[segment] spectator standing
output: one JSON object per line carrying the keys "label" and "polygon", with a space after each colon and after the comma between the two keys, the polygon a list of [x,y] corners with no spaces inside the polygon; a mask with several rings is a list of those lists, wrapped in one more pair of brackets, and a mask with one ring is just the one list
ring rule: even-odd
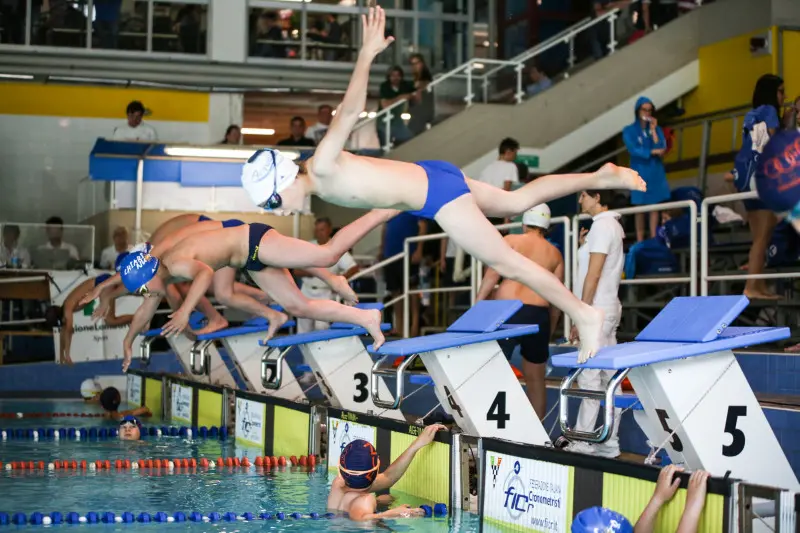
{"label": "spectator standing", "polygon": [[327,104],[323,104],[318,107],[317,116],[317,122],[306,130],[305,137],[312,139],[316,145],[319,143],[325,135],[332,120],[333,114],[333,107]]}
{"label": "spectator standing", "polygon": [[233,124],[228,126],[221,144],[228,144],[239,145],[241,141],[241,130],[239,126]]}
{"label": "spectator standing", "polygon": [[116,260],[119,254],[124,252],[128,252],[132,250],[132,246],[129,241],[129,234],[127,228],[120,226],[113,231],[113,244],[102,251],[99,263],[101,269],[113,270],[115,266]]}
{"label": "spectator standing", "polygon": [[[754,175],[758,157],[769,139],[780,129],[781,121],[779,117],[785,98],[784,79],[771,74],[766,74],[757,80],[752,99],[752,109],[744,118],[742,145],[735,159],[734,171],[729,176],[739,192],[756,191]],[[748,260],[748,274],[758,274],[763,273],[768,245],[777,222],[777,216],[759,199],[743,200],[744,206],[748,213],[748,224],[753,239]],[[769,290],[765,280],[747,279],[743,293],[750,299],[779,299],[778,295]]]}
{"label": "spectator standing", "polygon": [[48,240],[46,244],[39,246],[39,250],[63,250],[67,251],[70,258],[76,261],[80,259],[77,247],[70,243],[63,241],[63,219],[57,216],[53,216],[46,220],[46,232]]}
{"label": "spectator standing", "polygon": [[[302,279],[301,293],[310,299],[325,300],[333,300],[333,292],[323,281],[304,270],[296,269],[293,274]],[[346,252],[335,265],[329,268],[332,273],[348,278],[354,275],[360,268],[350,253]],[[315,239],[309,241],[314,244],[323,245],[329,242],[333,234],[332,224],[329,218],[320,218],[315,221],[314,233]],[[297,325],[298,333],[302,333],[329,328],[329,323],[305,318],[297,318]]]}
{"label": "spectator standing", "polygon": [[3,225],[2,236],[2,244],[0,247],[0,266],[4,266],[8,268],[19,268],[26,269],[31,267],[31,259],[29,251],[19,245],[20,231],[19,226],[10,224]]}
{"label": "spectator standing", "polygon": [[520,148],[519,142],[512,138],[505,138],[501,142],[498,148],[498,159],[485,167],[478,177],[479,181],[489,184],[507,191],[511,190],[512,185],[518,181],[519,172],[514,162]]}
{"label": "spectator standing", "polygon": [[552,86],[552,80],[541,70],[537,66],[532,66],[529,72],[530,83],[526,87],[526,92],[529,97],[534,96],[546,90]]}
{"label": "spectator standing", "polygon": [[[393,218],[383,226],[381,238],[381,258],[386,259],[403,252],[405,240],[411,237],[420,236],[427,234],[427,221],[404,211]],[[388,264],[384,269],[384,278],[387,290],[392,298],[399,296],[404,290],[404,271],[403,260]],[[419,324],[419,295],[414,295],[410,298],[411,316],[410,335],[413,337],[418,336]],[[402,335],[404,328],[402,301],[394,306],[394,314],[392,335]],[[411,261],[412,265],[419,265],[422,259],[423,248],[417,243],[411,243],[410,247]]]}
{"label": "spectator standing", "polygon": [[427,87],[434,80],[422,54],[416,53],[411,55],[410,62],[415,92],[413,96],[409,101],[411,118],[408,123],[408,128],[414,137],[427,129],[429,124],[433,122],[435,113],[434,104],[434,97],[433,93],[427,91]]}
{"label": "spectator standing", "polygon": [[296,116],[290,120],[290,137],[284,139],[276,143],[279,146],[312,147],[316,146],[313,140],[305,136],[306,128],[306,123],[304,117]]}
{"label": "spectator standing", "polygon": [[[404,72],[398,65],[389,69],[386,79],[379,87],[379,111],[402,101],[408,102],[415,94],[415,89],[413,83],[404,79]],[[390,127],[390,139],[386,139],[386,133],[385,122],[382,118],[375,121],[381,146],[385,146],[389,140],[398,145],[410,139],[413,136],[400,115],[406,111],[407,104],[397,106],[391,110],[392,116]]]}
{"label": "spectator standing", "polygon": [[118,48],[118,30],[121,6],[122,0],[94,0],[95,18],[93,24],[94,29],[97,35],[99,43],[99,48],[112,49]]}
{"label": "spectator standing", "polygon": [[[611,33],[608,21],[595,24],[588,30],[590,35],[592,55],[595,59],[600,59],[609,53],[608,45],[611,39]],[[631,0],[619,0],[615,1],[607,0],[593,0],[592,7],[592,18],[599,18],[611,11],[627,7],[631,2]]]}
{"label": "spectator standing", "polygon": [[178,35],[180,43],[180,51],[189,54],[195,54],[200,53],[200,38],[201,16],[199,6],[191,4],[186,4],[178,11],[173,28],[173,31]]}
{"label": "spectator standing", "polygon": [[[635,104],[635,121],[623,129],[623,139],[630,156],[630,167],[638,172],[647,184],[647,192],[631,191],[631,204],[636,205],[651,205],[660,203],[670,198],[670,192],[662,159],[666,149],[666,139],[654,116],[655,110],[654,104],[647,98],[642,95]],[[644,213],[637,213],[635,218],[637,241],[641,243],[645,238],[645,220]],[[659,220],[659,212],[651,212],[649,216],[650,230],[650,238],[655,238]]]}
{"label": "spectator standing", "polygon": [[285,45],[276,44],[280,41],[284,41],[283,34],[277,14],[273,12],[268,12],[264,11],[258,18],[256,30],[256,40],[253,44],[253,55],[261,57],[286,58],[287,54]]}
{"label": "spectator standing", "polygon": [[154,128],[148,124],[144,123],[143,118],[145,111],[144,105],[139,101],[133,101],[128,104],[126,111],[127,117],[127,122],[125,125],[116,127],[113,132],[112,139],[117,140],[121,140],[151,142],[157,140],[157,134]]}
{"label": "spectator standing", "polygon": [[[589,190],[580,194],[579,201],[582,212],[592,216],[592,225],[577,253],[578,273],[573,293],[585,303],[605,312],[599,348],[616,345],[616,335],[621,315],[621,306],[618,295],[624,263],[624,253],[623,249],[624,231],[619,221],[619,215],[608,210],[614,195],[614,191],[602,190]],[[616,409],[615,423],[610,439],[602,444],[595,445],[580,441],[570,442],[566,450],[612,458],[620,456],[618,433],[621,410]],[[584,399],[580,404],[576,426],[577,431],[591,432],[595,430],[600,406],[600,401]],[[579,388],[586,390],[604,390],[615,371],[591,369],[584,369],[578,379]],[[578,340],[576,327],[572,326],[571,340]]]}

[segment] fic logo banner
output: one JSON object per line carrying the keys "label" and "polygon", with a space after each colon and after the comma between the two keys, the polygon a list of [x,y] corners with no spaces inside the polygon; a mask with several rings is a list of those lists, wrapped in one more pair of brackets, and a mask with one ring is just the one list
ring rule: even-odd
{"label": "fic logo banner", "polygon": [[252,445],[257,446],[263,449],[264,443],[264,424],[266,405],[262,403],[240,398],[236,398],[236,424],[235,433],[236,441]]}
{"label": "fic logo banner", "polygon": [[555,464],[491,452],[487,452],[487,457],[484,475],[484,518],[489,521],[519,529],[531,529],[536,531],[562,533],[568,533],[569,466]]}
{"label": "fic logo banner", "polygon": [[362,424],[352,421],[335,418],[329,418],[328,423],[328,466],[329,470],[338,470],[339,460],[342,449],[350,442],[354,440],[361,439],[370,442],[374,447],[376,444],[376,429],[375,427]]}
{"label": "fic logo banner", "polygon": [[171,418],[175,421],[182,422],[188,424],[192,424],[192,388],[190,387],[181,385],[177,383],[171,383],[171,395],[172,399],[171,404]]}
{"label": "fic logo banner", "polygon": [[126,402],[137,407],[142,405],[141,387],[143,378],[138,375],[127,373]]}

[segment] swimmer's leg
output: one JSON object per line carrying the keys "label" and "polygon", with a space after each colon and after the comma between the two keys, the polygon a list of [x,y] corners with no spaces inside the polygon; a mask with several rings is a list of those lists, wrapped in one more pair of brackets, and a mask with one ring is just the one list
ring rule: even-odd
{"label": "swimmer's leg", "polygon": [[328,322],[344,322],[358,325],[365,328],[374,339],[377,348],[384,343],[384,336],[380,329],[381,319],[381,313],[378,309],[367,310],[346,306],[331,300],[310,300],[302,294],[287,269],[266,268],[257,272],[249,271],[250,275],[255,282],[292,316],[313,319]]}
{"label": "swimmer's leg", "polygon": [[318,267],[327,268],[336,264],[343,254],[349,250],[366,235],[375,228],[400,212],[393,210],[383,210],[375,209],[339,230],[331,240],[324,245],[318,245],[305,241],[282,235],[276,231],[269,231],[262,237],[258,252],[258,260],[265,265],[281,268],[299,268]]}
{"label": "swimmer's leg", "polygon": [[628,168],[618,166],[608,163],[595,173],[552,175],[540,177],[514,191],[506,191],[478,181],[467,178],[467,183],[477,204],[487,217],[509,217],[517,215],[537,205],[588,189],[609,189],[646,190],[646,184],[636,172]]}
{"label": "swimmer's leg", "polygon": [[233,287],[233,292],[243,294],[257,301],[266,305],[267,305],[273,302],[266,293],[260,289],[240,282],[234,282]]}
{"label": "swimmer's leg", "polygon": [[[197,308],[206,318],[208,322],[206,326],[196,331],[192,330],[195,335],[210,333],[226,328],[228,326],[228,322],[214,307],[208,299],[204,295],[198,303]],[[167,300],[173,311],[179,309],[191,284],[184,283],[178,284],[168,285],[166,291]]]}
{"label": "swimmer's leg", "polygon": [[269,340],[288,320],[287,316],[264,305],[248,295],[234,290],[236,270],[230,267],[226,267],[215,272],[212,283],[216,300],[221,304],[244,311],[254,316],[258,316],[267,319],[269,323],[267,332],[264,340]]}
{"label": "swimmer's leg", "polygon": [[476,204],[471,194],[460,197],[446,204],[435,217],[436,221],[451,238],[470,255],[474,256],[495,270],[501,277],[522,283],[570,316],[578,329],[581,341],[579,361],[583,362],[598,351],[602,334],[603,312],[583,303],[570,292],[555,275],[510,248],[499,233],[486,218]]}

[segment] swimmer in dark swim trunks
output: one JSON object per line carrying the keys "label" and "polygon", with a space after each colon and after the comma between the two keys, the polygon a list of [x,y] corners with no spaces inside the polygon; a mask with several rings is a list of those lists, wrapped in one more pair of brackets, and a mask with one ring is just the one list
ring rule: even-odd
{"label": "swimmer in dark swim trunks", "polygon": [[581,345],[578,360],[583,362],[596,353],[600,346],[604,314],[576,297],[549,272],[514,252],[485,217],[512,217],[538,204],[587,189],[617,189],[646,190],[646,184],[635,171],[607,164],[595,173],[543,176],[514,191],[506,191],[465,177],[457,167],[441,161],[422,161],[416,164],[361,156],[344,151],[344,147],[365,106],[371,64],[376,57],[391,44],[394,38],[385,36],[385,13],[381,7],[371,7],[362,19],[363,41],[345,96],[326,134],[305,166],[308,172],[301,173],[293,161],[276,150],[262,149],[253,154],[242,169],[242,184],[255,204],[279,213],[289,213],[301,210],[307,195],[314,194],[331,203],[348,207],[403,209],[434,219],[455,243],[468,254],[495,268],[506,278],[518,280],[569,315],[580,332]]}
{"label": "swimmer in dark swim trunks", "polygon": [[[540,329],[536,334],[498,342],[509,360],[515,347],[519,344],[523,359],[522,372],[526,385],[527,395],[538,416],[543,419],[546,413],[546,386],[545,382],[546,366],[549,356],[549,341],[559,319],[559,311],[535,292],[516,281],[506,279],[501,282],[494,295],[494,299],[521,300],[524,306],[506,323],[513,324],[538,324]],[[550,224],[550,209],[545,203],[526,211],[523,215],[524,235],[513,234],[506,236],[505,240],[511,248],[552,273],[563,282],[564,272],[563,257],[556,247],[549,243],[545,238]],[[485,275],[477,296],[479,301],[490,297],[500,279],[500,275],[490,267]]]}
{"label": "swimmer in dark swim trunks", "polygon": [[[95,299],[92,299],[85,303],[80,300],[92,289],[111,277],[111,274],[105,273],[86,280],[73,289],[65,299],[61,306],[53,306],[48,309],[45,316],[48,327],[60,327],[59,350],[59,361],[63,364],[73,364],[70,354],[71,342],[73,334],[73,314],[81,311]],[[115,307],[112,302],[104,319],[105,325],[111,327],[124,326],[131,323],[133,315],[116,316]],[[118,255],[115,264],[117,271],[123,258],[129,252],[124,252]]]}
{"label": "swimmer in dark swim trunks", "polygon": [[[246,269],[255,283],[288,312],[296,316],[331,322],[346,322],[364,327],[379,346],[385,340],[380,329],[381,315],[379,310],[367,310],[346,306],[330,300],[309,300],[300,292],[286,268],[323,269],[333,264],[360,239],[370,231],[396,214],[393,210],[375,210],[343,228],[324,246],[284,236],[266,224],[252,224],[206,232],[183,239],[160,257],[136,251],[124,260],[120,273],[123,283],[131,293],[145,295],[145,300],[137,311],[125,342],[125,369],[129,363],[130,348],[135,337],[150,321],[169,284],[179,280],[192,280],[186,299],[162,330],[165,335],[179,334],[187,327],[190,313],[210,285],[215,271],[227,267]],[[341,279],[343,286],[333,282],[331,289],[353,302],[356,297],[343,277],[333,276],[326,271],[330,279]],[[323,279],[323,274],[314,274]]]}

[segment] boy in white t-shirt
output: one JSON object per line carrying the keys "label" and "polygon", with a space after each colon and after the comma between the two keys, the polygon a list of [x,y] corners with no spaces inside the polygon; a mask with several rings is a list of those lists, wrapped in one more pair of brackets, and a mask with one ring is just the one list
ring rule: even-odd
{"label": "boy in white t-shirt", "polygon": [[[616,334],[621,314],[621,307],[618,294],[624,263],[623,239],[624,233],[617,213],[608,211],[608,206],[614,195],[611,191],[588,190],[581,193],[579,200],[582,212],[592,216],[592,225],[578,251],[578,273],[573,292],[581,300],[605,312],[600,348],[617,345]],[[621,411],[617,409],[611,438],[604,443],[595,445],[579,441],[568,444],[566,450],[612,458],[620,456],[619,442],[617,435]],[[596,430],[600,401],[583,399],[580,406],[576,426],[577,431],[590,432]],[[615,372],[610,370],[584,369],[577,378],[580,389],[603,390]],[[577,339],[577,330],[573,328],[571,340]]]}

